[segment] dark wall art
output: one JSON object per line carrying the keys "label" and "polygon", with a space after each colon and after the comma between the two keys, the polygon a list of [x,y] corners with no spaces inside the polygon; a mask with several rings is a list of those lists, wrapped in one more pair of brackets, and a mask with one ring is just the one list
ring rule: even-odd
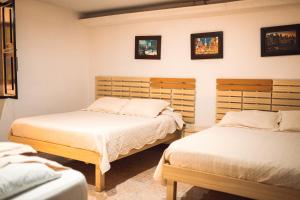
{"label": "dark wall art", "polygon": [[295,24],[291,25],[277,26],[271,27],[267,27],[261,28],[261,57],[272,56],[291,55],[295,55],[300,54],[300,24]]}

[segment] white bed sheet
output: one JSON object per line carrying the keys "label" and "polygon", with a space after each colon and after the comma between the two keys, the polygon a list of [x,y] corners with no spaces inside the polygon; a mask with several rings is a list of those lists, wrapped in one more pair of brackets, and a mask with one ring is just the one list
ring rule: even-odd
{"label": "white bed sheet", "polygon": [[219,127],[215,126],[172,143],[165,151],[163,156],[155,172],[154,177],[157,181],[162,181],[162,170],[163,164],[167,162],[174,166],[206,172],[214,174],[237,178],[257,182],[296,189],[300,189],[300,132],[274,132],[266,130],[226,127]]}
{"label": "white bed sheet", "polygon": [[80,172],[71,169],[60,171],[61,177],[54,180],[36,187],[22,193],[18,195],[13,197],[12,200],[38,200],[42,199],[69,200],[87,200],[88,195],[87,192],[87,184],[84,176]]}
{"label": "white bed sheet", "polygon": [[93,151],[101,153],[102,157],[100,168],[103,174],[110,169],[110,163],[118,158],[119,155],[127,154],[131,149],[141,149],[144,145],[154,143],[156,140],[164,138],[168,134],[176,132],[177,124],[175,118],[170,113],[161,115],[155,118],[150,118],[131,116],[112,114],[100,112],[86,111],[78,111],[74,112],[47,115],[18,119],[12,124],[11,131],[12,135],[44,141]]}

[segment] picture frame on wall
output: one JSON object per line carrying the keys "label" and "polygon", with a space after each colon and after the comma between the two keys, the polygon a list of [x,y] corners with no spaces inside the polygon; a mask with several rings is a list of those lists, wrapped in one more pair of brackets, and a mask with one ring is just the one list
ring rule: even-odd
{"label": "picture frame on wall", "polygon": [[136,36],[135,39],[135,59],[160,59],[161,57],[161,36],[157,35],[155,36]]}
{"label": "picture frame on wall", "polygon": [[269,27],[265,27],[261,28],[261,57],[274,56],[292,55],[296,55],[300,54],[300,24],[294,24],[290,25],[286,25]]}
{"label": "picture frame on wall", "polygon": [[224,32],[221,31],[217,32],[213,32],[199,33],[191,34],[191,59],[216,59],[223,58],[223,33]]}

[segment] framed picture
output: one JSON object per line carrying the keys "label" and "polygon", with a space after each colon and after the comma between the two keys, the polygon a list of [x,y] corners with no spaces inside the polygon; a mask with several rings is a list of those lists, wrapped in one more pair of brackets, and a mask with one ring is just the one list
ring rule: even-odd
{"label": "framed picture", "polygon": [[160,59],[161,57],[161,36],[136,36],[135,39],[135,59]]}
{"label": "framed picture", "polygon": [[271,27],[267,27],[261,28],[261,57],[272,56],[291,55],[295,55],[300,54],[300,24],[295,24],[291,25],[288,25]]}
{"label": "framed picture", "polygon": [[209,32],[207,33],[201,33],[191,34],[191,59],[210,59],[223,58],[223,32]]}

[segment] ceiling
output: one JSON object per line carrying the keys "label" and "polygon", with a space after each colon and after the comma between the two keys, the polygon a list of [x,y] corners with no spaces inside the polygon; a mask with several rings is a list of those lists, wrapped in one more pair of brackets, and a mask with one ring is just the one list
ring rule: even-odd
{"label": "ceiling", "polygon": [[[42,1],[47,2],[70,9],[71,9],[77,12],[84,12],[103,11],[112,10],[126,8],[135,7],[139,7],[151,5],[155,5],[165,3],[181,2],[180,1],[172,0],[39,0]],[[180,0],[183,1],[190,1],[188,0]]]}
{"label": "ceiling", "polygon": [[146,10],[165,9],[163,8],[179,7],[195,5],[202,5],[208,3],[220,3],[232,1],[237,1],[235,0],[38,0],[45,2],[72,10],[78,13],[87,17],[93,17],[94,15],[98,16],[105,15],[117,14],[129,12],[133,12]]}

